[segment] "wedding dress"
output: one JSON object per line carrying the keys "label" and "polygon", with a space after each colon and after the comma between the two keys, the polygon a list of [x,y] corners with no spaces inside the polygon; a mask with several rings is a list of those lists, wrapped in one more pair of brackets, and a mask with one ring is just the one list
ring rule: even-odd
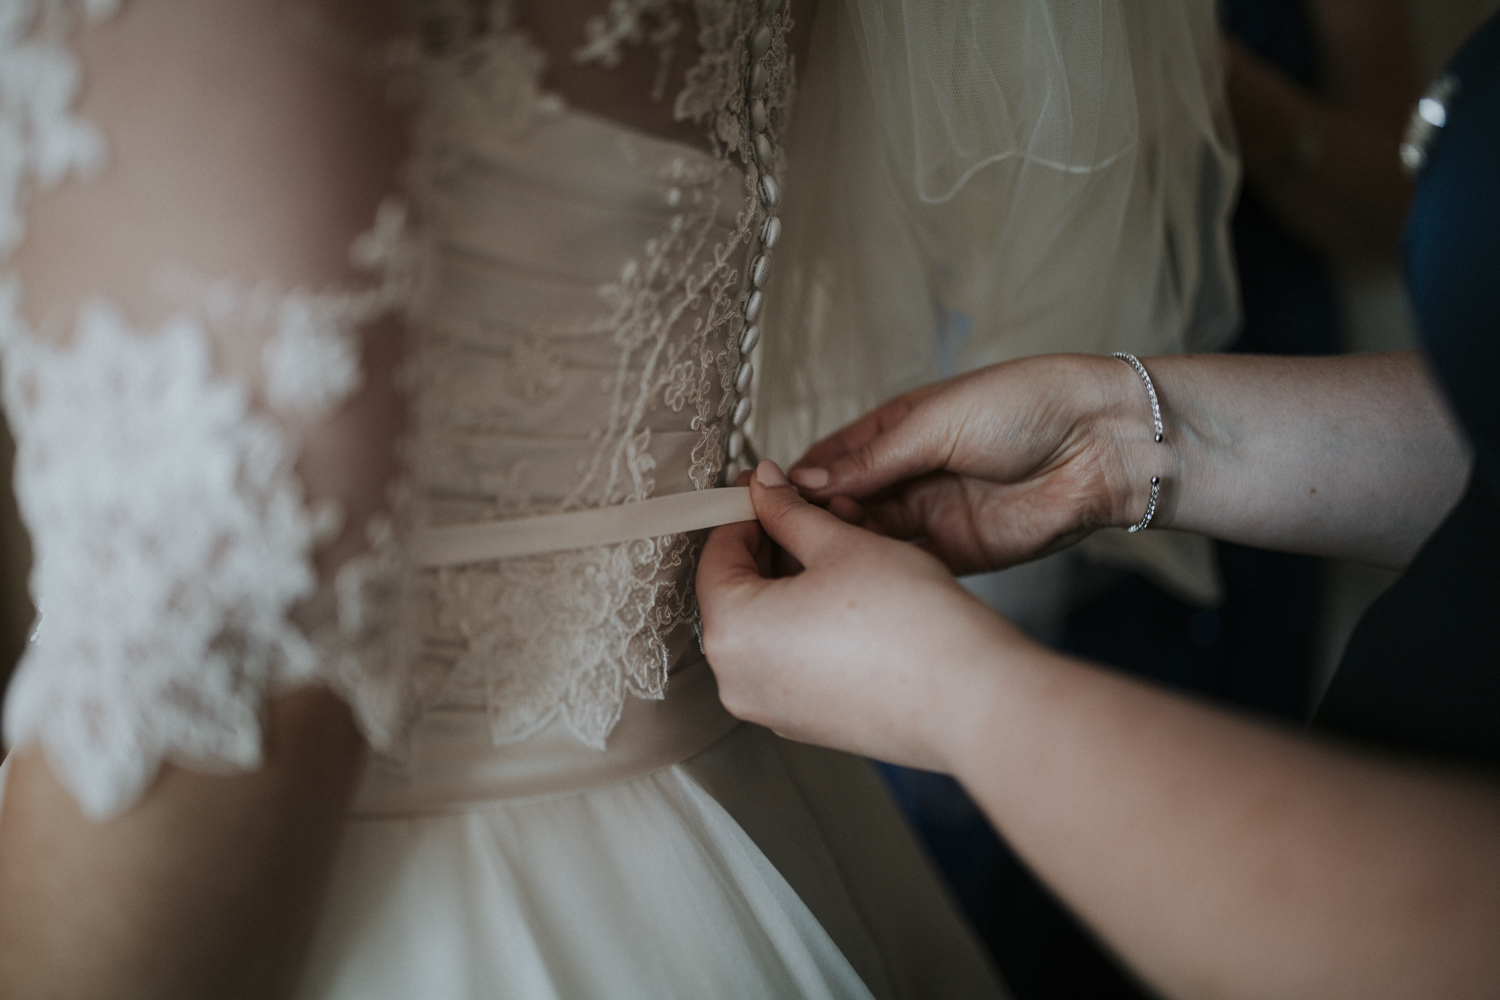
{"label": "wedding dress", "polygon": [[[7,411],[18,440],[17,491],[38,555],[33,585],[41,620],[6,700],[6,739],[43,745],[53,769],[95,819],[131,808],[165,759],[199,768],[254,767],[259,755],[258,709],[267,695],[316,680],[345,696],[377,755],[354,803],[300,995],[308,997],[999,997],[993,975],[864,763],[783,742],[726,715],[696,641],[691,583],[701,523],[746,518],[743,491],[715,490],[742,449],[757,314],[776,237],[777,174],[791,85],[786,11],[769,0],[703,0],[695,5],[701,55],[676,106],[710,137],[707,150],[662,140],[571,108],[539,87],[542,58],[499,6],[422,4],[419,35],[383,57],[383,69],[414,108],[416,138],[405,198],[387,201],[353,253],[372,278],[363,286],[313,292],[197,276],[180,264],[157,275],[175,312],[156,331],[104,300],[85,305],[67,331],[26,320],[21,283],[9,277],[0,304]],[[338,527],[339,510],[311,502],[295,471],[300,428],[333,414],[360,386],[362,331],[396,313],[422,331],[409,374],[417,416],[409,494],[369,524],[370,551],[320,582],[310,558]],[[114,15],[116,4],[13,0],[0,9],[0,250],[21,243],[28,197],[68,179],[107,175],[110,137],[71,110],[79,83],[68,40],[79,19]],[[580,46],[606,64],[644,23],[673,24],[670,3],[611,7]],[[249,378],[224,360],[246,336],[263,346]],[[697,491],[707,506],[671,504]]]}
{"label": "wedding dress", "polygon": [[[316,291],[165,266],[155,276],[172,312],[152,330],[103,298],[89,301],[64,328],[27,320],[21,282],[0,274],[0,333],[7,414],[18,439],[16,491],[38,555],[32,582],[40,623],[5,700],[6,741],[43,746],[54,771],[94,819],[130,809],[165,761],[214,770],[257,766],[263,699],[307,682],[326,684],[349,702],[375,756],[351,813],[301,994],[305,997],[983,997],[1003,994],[867,766],[846,757],[784,742],[725,714],[697,642],[691,578],[703,528],[750,516],[743,493],[722,484],[748,457],[756,372],[750,360],[786,257],[780,208],[794,73],[785,39],[791,15],[779,0],[692,0],[700,54],[675,102],[675,116],[702,129],[702,147],[668,141],[570,107],[539,85],[544,60],[502,5],[425,0],[411,39],[383,53],[379,66],[414,112],[414,150],[404,191],[393,192],[352,248],[367,281]],[[32,196],[108,173],[110,137],[73,110],[81,82],[68,39],[80,21],[115,15],[121,0],[5,0],[0,5],[0,256],[21,245]],[[417,415],[407,474],[384,511],[362,521],[369,549],[325,580],[312,560],[350,515],[310,494],[297,473],[301,441],[360,391],[363,338],[395,316],[421,332],[407,375]],[[615,0],[591,23],[575,57],[611,66],[625,45],[672,46],[682,0]],[[326,40],[313,16],[290,21],[302,39]],[[260,349],[252,364],[232,363],[246,340]]]}

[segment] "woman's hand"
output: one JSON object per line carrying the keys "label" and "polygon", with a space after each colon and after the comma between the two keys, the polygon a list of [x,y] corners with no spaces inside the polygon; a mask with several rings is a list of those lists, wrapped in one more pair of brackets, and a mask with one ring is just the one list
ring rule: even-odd
{"label": "woman's hand", "polygon": [[1107,356],[1049,355],[1001,364],[900,397],[814,446],[789,473],[808,497],[844,519],[894,537],[919,541],[958,574],[998,569],[1063,548],[1099,527],[1133,525],[1146,510],[1153,476],[1162,481],[1153,527],[1183,530],[1246,545],[1402,568],[1462,495],[1470,470],[1468,447],[1417,352],[1338,357],[1166,356],[1144,359],[1160,401],[1166,433],[1157,444],[1147,394],[1133,368]]}
{"label": "woman's hand", "polygon": [[[750,486],[759,520],[720,527],[709,537],[697,574],[704,647],[718,680],[722,702],[734,715],[769,727],[787,737],[912,766],[948,771],[970,734],[982,729],[991,698],[984,694],[998,677],[996,659],[1046,653],[963,589],[936,559],[914,546],[855,528],[801,499],[773,462],[762,462]],[[778,544],[805,568],[795,575],[771,579]]]}
{"label": "woman's hand", "polygon": [[1163,471],[1150,465],[1166,458],[1153,448],[1147,398],[1133,370],[1113,358],[1057,355],[1000,364],[899,397],[817,444],[790,470],[792,480],[842,518],[896,538],[918,540],[958,575],[1001,568],[1068,546],[1099,527],[1133,523],[1145,509],[1150,477]]}
{"label": "woman's hand", "polygon": [[[1492,777],[1381,757],[1255,723],[1042,649],[969,596],[918,548],[863,532],[802,501],[765,463],[750,487],[760,521],[720,527],[710,536],[697,577],[706,649],[728,709],[792,738],[956,775],[1031,868],[1145,981],[1166,997],[1283,998],[1490,997],[1500,977],[1500,792]],[[767,579],[775,551],[766,534],[807,567],[794,577]]]}

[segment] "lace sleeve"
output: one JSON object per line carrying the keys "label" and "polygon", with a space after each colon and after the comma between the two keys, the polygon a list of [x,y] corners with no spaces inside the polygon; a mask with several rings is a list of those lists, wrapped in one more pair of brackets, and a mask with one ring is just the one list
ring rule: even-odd
{"label": "lace sleeve", "polygon": [[[394,380],[416,277],[403,206],[392,197],[402,129],[378,76],[305,5],[278,5],[273,25],[234,25],[235,49],[216,81],[182,55],[195,30],[247,15],[208,5],[12,0],[0,6],[0,327],[6,412],[18,441],[15,490],[37,556],[31,586],[40,617],[4,704],[7,743],[41,743],[55,771],[94,819],[117,814],[140,797],[166,759],[213,771],[255,767],[261,755],[260,713],[265,697],[294,686],[322,682],[347,697],[371,742],[389,746],[403,728],[411,676],[395,455],[402,405]],[[163,62],[122,101],[101,77],[84,90],[72,45],[79,37],[106,63],[150,45]],[[218,112],[230,83],[251,91]],[[163,26],[162,9],[187,13]],[[103,29],[84,25],[114,15]]]}

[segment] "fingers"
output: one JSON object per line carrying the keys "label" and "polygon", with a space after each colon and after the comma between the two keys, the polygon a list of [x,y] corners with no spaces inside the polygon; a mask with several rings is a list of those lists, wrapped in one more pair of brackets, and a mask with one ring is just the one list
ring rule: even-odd
{"label": "fingers", "polygon": [[943,468],[953,450],[953,437],[940,410],[918,407],[868,440],[822,466],[802,465],[793,472],[792,478],[812,496],[822,498],[838,495],[859,498],[869,496],[899,482],[916,478]]}
{"label": "fingers", "polygon": [[792,480],[799,481],[795,471],[804,468],[825,468],[834,461],[845,456],[901,422],[918,404],[943,390],[954,381],[950,379],[925,385],[888,401],[869,413],[814,444],[803,457],[793,464]]}
{"label": "fingers", "polygon": [[914,405],[904,396],[890,401],[814,444],[791,468],[792,479],[797,480],[797,470],[805,468],[826,468],[829,464],[868,442],[903,419]]}
{"label": "fingers", "polygon": [[764,536],[758,522],[739,522],[715,528],[710,534],[701,555],[696,579],[699,604],[705,616],[711,615],[722,601],[744,588],[757,588],[764,583],[764,574],[758,559]]}
{"label": "fingers", "polygon": [[751,495],[760,523],[767,535],[804,567],[821,561],[837,547],[852,544],[864,534],[827,511],[814,506],[803,499],[774,462],[761,461],[751,486]]}

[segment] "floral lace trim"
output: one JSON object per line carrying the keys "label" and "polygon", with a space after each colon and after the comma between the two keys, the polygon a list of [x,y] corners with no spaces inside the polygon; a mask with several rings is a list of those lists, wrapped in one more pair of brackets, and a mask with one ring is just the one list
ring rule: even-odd
{"label": "floral lace trim", "polygon": [[[81,307],[67,343],[51,342],[29,328],[22,316],[20,282],[0,271],[0,335],[6,412],[17,441],[15,488],[36,556],[31,585],[40,619],[5,700],[5,734],[10,743],[39,741],[88,816],[104,819],[132,805],[168,759],[208,770],[253,767],[261,755],[260,710],[267,695],[316,680],[328,683],[350,700],[366,733],[379,746],[394,745],[424,694],[411,615],[410,576],[394,519],[370,524],[372,552],[345,563],[331,586],[320,588],[311,555],[342,523],[337,503],[309,504],[294,468],[301,446],[292,424],[328,415],[360,385],[360,327],[407,306],[417,290],[419,253],[406,233],[405,209],[393,200],[352,250],[356,263],[379,277],[368,290],[320,292],[197,282],[171,274],[162,289],[177,305],[175,316],[155,331],[139,331],[106,302]],[[24,205],[32,193],[99,170],[107,157],[102,135],[72,111],[79,75],[66,40],[79,23],[109,15],[119,4],[102,0],[12,0],[0,7],[0,259],[24,236]],[[259,378],[232,378],[220,372],[216,358],[226,343],[262,342]]]}
{"label": "floral lace trim", "polygon": [[[337,503],[309,504],[294,470],[299,441],[275,412],[257,410],[250,386],[216,373],[214,322],[183,313],[153,333],[140,333],[105,302],[81,309],[69,345],[49,344],[27,328],[19,313],[19,287],[9,280],[0,289],[0,349],[3,353],[6,411],[17,440],[16,492],[36,554],[31,585],[40,620],[7,696],[4,732],[12,744],[39,740],[89,816],[106,818],[133,803],[168,758],[207,769],[255,766],[260,756],[259,706],[268,694],[325,678],[359,705],[370,674],[387,675],[387,651],[400,631],[348,600],[311,636],[297,624],[297,614],[318,591],[311,553],[338,531],[342,518]],[[338,405],[355,390],[359,365],[354,330],[385,296],[375,291],[365,296],[287,296],[265,352],[298,374],[288,383],[268,364],[266,394],[295,404]],[[337,580],[338,591],[365,594],[405,575],[399,559],[386,551],[345,564]],[[372,735],[394,731],[365,696],[361,721]],[[271,296],[264,291],[251,299],[259,307]]]}
{"label": "floral lace trim", "polygon": [[596,62],[610,69],[619,65],[626,45],[649,44],[658,51],[658,69],[651,96],[653,101],[658,102],[665,98],[676,41],[683,31],[682,20],[674,9],[681,0],[611,0],[607,13],[593,17],[585,25],[587,43],[573,55],[576,60],[583,63]]}
{"label": "floral lace trim", "polygon": [[[570,331],[609,339],[617,351],[595,446],[561,508],[581,509],[645,499],[659,490],[649,417],[664,410],[692,415],[691,487],[709,489],[721,479],[739,357],[747,270],[766,211],[757,194],[758,167],[752,164],[745,86],[756,4],[739,0],[695,0],[702,55],[675,101],[675,115],[705,128],[714,156],[683,156],[656,176],[665,202],[675,210],[666,229],[623,266],[620,279],[599,289],[603,312]],[[627,697],[663,698],[674,651],[696,616],[692,580],[699,539],[679,535],[618,545],[432,572],[436,641],[456,662],[446,698],[485,703],[497,743],[517,742],[559,717],[581,741],[602,749]],[[440,192],[483,135],[522,136],[558,116],[563,104],[538,84],[546,60],[495,4],[482,22],[458,13],[428,35],[442,40],[406,57],[428,94],[441,90],[444,100],[426,99],[419,146],[418,198],[438,229],[444,214]],[[574,59],[617,66],[626,45],[651,44],[666,68],[682,30],[681,0],[616,0],[587,26],[587,38]],[[518,332],[512,351],[513,367],[524,371],[494,387],[518,411],[556,391],[565,362],[545,344]],[[784,35],[786,13],[780,13],[766,62],[773,67],[765,98],[776,136],[783,129],[791,85]],[[714,235],[726,178],[743,170],[744,202],[729,236]],[[520,488],[497,482],[493,515],[536,513]],[[423,406],[450,406],[439,366],[428,365]],[[442,414],[433,426],[484,427],[480,414]],[[428,462],[446,454],[441,441],[421,449]],[[528,471],[517,467],[510,478],[520,483]]]}
{"label": "floral lace trim", "polygon": [[620,716],[626,695],[657,701],[665,696],[671,658],[669,641],[694,614],[690,572],[700,544],[685,534],[596,548],[502,561],[488,566],[439,571],[440,612],[436,623],[441,633],[461,636],[465,648],[449,683],[449,697],[472,691],[481,696],[489,714],[492,736],[500,745],[524,740],[558,717],[581,742],[601,750]]}
{"label": "floral lace trim", "polygon": [[52,187],[70,175],[84,176],[102,166],[105,150],[103,139],[93,125],[72,112],[79,85],[79,71],[67,47],[67,37],[80,18],[89,21],[105,18],[119,7],[119,0],[8,0],[0,6],[0,260],[18,247],[25,232],[24,206],[33,191]]}

